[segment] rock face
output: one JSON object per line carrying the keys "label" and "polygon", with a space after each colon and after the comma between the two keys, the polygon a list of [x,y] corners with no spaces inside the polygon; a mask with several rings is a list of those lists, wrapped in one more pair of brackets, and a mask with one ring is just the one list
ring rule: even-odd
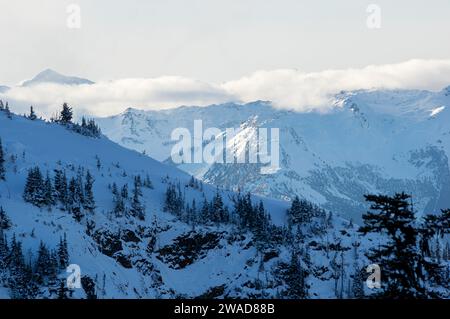
{"label": "rock face", "polygon": [[174,239],[173,244],[165,246],[159,250],[157,258],[174,269],[182,269],[192,264],[198,260],[205,257],[209,250],[213,250],[217,248],[220,242],[221,234],[219,233],[205,233],[205,234],[193,232],[189,232]]}
{"label": "rock face", "polygon": [[[246,190],[269,197],[289,199],[297,195],[316,203],[327,209],[338,211],[348,217],[357,220],[367,208],[362,199],[365,193],[391,193],[400,188],[414,195],[416,210],[420,213],[437,211],[448,206],[449,175],[448,158],[450,151],[450,96],[447,88],[440,92],[395,90],[344,92],[335,96],[333,100],[334,109],[326,114],[312,113],[297,113],[276,109],[268,102],[257,102],[241,105],[231,103],[204,107],[183,107],[171,110],[153,111],[142,111],[130,109],[116,116],[98,120],[103,132],[113,140],[126,147],[143,152],[162,161],[173,164],[170,157],[172,148],[175,142],[171,140],[171,132],[176,128],[188,128],[192,135],[194,120],[203,120],[203,129],[216,126],[226,137],[226,128],[238,128],[239,132],[227,142],[226,152],[246,153],[247,143],[253,143],[249,137],[254,136],[259,128],[279,128],[280,169],[267,174],[261,174],[261,164],[176,164],[182,169],[207,182],[235,190]],[[214,141],[207,140],[204,145],[213,145]]]}
{"label": "rock face", "polygon": [[117,234],[113,234],[108,230],[97,230],[93,237],[94,239],[98,244],[99,250],[104,254],[107,256],[112,257],[117,253],[123,250],[122,242]]}

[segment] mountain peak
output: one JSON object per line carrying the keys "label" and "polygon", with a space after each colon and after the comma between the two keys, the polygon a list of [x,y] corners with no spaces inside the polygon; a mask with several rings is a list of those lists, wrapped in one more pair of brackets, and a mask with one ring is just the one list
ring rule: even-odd
{"label": "mountain peak", "polygon": [[48,75],[61,75],[61,74],[52,69],[48,68],[44,70],[37,75],[37,76]]}
{"label": "mountain peak", "polygon": [[22,86],[30,86],[43,83],[51,83],[67,85],[93,84],[94,82],[90,81],[90,80],[73,76],[66,76],[55,71],[49,68],[39,73],[33,78],[30,80],[23,82]]}

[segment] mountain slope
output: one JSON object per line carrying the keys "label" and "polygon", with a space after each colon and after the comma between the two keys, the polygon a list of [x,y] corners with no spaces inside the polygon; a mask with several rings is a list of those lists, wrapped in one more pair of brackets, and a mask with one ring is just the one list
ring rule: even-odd
{"label": "mountain slope", "polygon": [[[73,298],[271,298],[362,298],[375,292],[366,286],[366,268],[371,262],[366,257],[369,250],[386,242],[384,235],[377,233],[362,235],[357,225],[308,202],[295,200],[289,209],[287,202],[227,191],[202,183],[176,168],[156,161],[142,154],[124,148],[97,134],[86,125],[51,123],[14,115],[5,110],[0,111],[0,298],[60,298],[66,296]],[[448,238],[436,235],[428,244],[429,251],[427,257],[447,267],[449,253]],[[448,297],[448,288],[436,279],[423,283],[429,291],[440,291],[443,297]],[[436,168],[436,162],[423,160],[426,156],[418,152],[414,158],[418,167]],[[81,286],[67,290],[73,271],[81,271]],[[443,271],[443,283],[447,282],[448,272]]]}
{"label": "mountain slope", "polygon": [[[13,236],[22,243],[27,261],[34,264],[41,240],[50,249],[54,249],[62,236],[67,235],[70,263],[80,265],[82,276],[88,276],[95,285],[96,294],[100,298],[163,298],[180,296],[195,297],[205,294],[211,297],[274,297],[283,287],[282,282],[268,286],[262,291],[253,285],[261,274],[261,253],[256,250],[253,235],[230,224],[210,224],[201,221],[196,225],[184,222],[176,215],[163,211],[165,194],[169,185],[181,185],[186,203],[195,198],[199,205],[205,198],[210,200],[219,192],[222,196],[225,205],[232,209],[232,193],[215,189],[206,185],[193,184],[190,176],[173,167],[162,164],[144,155],[125,149],[103,137],[94,138],[81,135],[62,125],[29,119],[14,115],[9,118],[5,112],[0,112],[0,135],[6,160],[6,181],[0,181],[0,205],[10,217],[12,226],[3,233],[11,244]],[[93,212],[84,211],[83,217],[78,220],[71,210],[57,203],[38,207],[24,201],[23,197],[28,171],[35,166],[53,179],[57,170],[66,172],[68,178],[83,176],[89,170],[95,180],[93,189],[95,208]],[[145,221],[128,214],[119,216],[112,214],[115,208],[111,186],[128,184],[131,193],[134,177],[139,175],[151,179],[152,187],[142,187],[142,203],[145,207]],[[280,244],[267,250],[263,255],[268,259],[263,262],[267,278],[272,278],[272,268],[280,262],[289,260],[289,250]],[[285,225],[286,203],[275,200],[261,199],[275,224]],[[328,279],[311,278],[313,296],[333,298],[333,282]],[[334,228],[321,233],[320,238],[338,237],[341,229],[353,232],[347,221],[334,217],[331,222]],[[8,297],[10,287],[0,272],[0,298]],[[329,265],[324,251],[318,250],[311,254],[318,264]],[[55,297],[50,288],[43,285],[35,297]],[[85,288],[74,290],[73,297],[86,299],[87,295]],[[349,235],[339,241],[348,245],[356,238]],[[328,215],[323,215],[317,225],[324,227]],[[65,280],[67,274],[62,270],[58,276],[60,280]],[[253,197],[255,204],[260,199]],[[155,247],[149,250],[150,242]]]}

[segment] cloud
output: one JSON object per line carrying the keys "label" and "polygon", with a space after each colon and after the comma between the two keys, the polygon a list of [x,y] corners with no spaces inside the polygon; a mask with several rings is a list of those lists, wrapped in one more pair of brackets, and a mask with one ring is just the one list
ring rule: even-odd
{"label": "cloud", "polygon": [[224,101],[232,101],[237,100],[219,86],[181,77],[162,77],[153,79],[124,79],[106,82],[100,82],[90,85],[79,85],[75,86],[44,83],[28,87],[15,87],[0,95],[0,99],[9,100],[13,110],[19,113],[27,112],[30,105],[35,106],[37,110],[47,118],[60,109],[63,102],[67,102],[71,105],[76,107],[78,113],[84,113],[96,116],[105,116],[119,113],[128,107],[134,107],[148,110],[153,109],[161,109],[175,107],[182,105],[207,105]]}
{"label": "cloud", "polygon": [[332,107],[331,98],[342,90],[375,89],[414,89],[439,90],[450,84],[450,60],[411,60],[400,64],[378,65],[373,65],[358,69],[333,70],[311,73],[306,73],[294,70],[259,71],[248,77],[229,82],[223,85],[224,89],[244,101],[259,99],[272,101],[277,107],[301,111],[308,111],[315,110],[324,111]]}
{"label": "cloud", "polygon": [[124,79],[107,82],[101,82],[91,85],[68,86],[53,84],[42,84],[31,87],[15,87],[0,96],[4,100],[9,100],[13,110],[20,113],[28,110],[29,105],[35,105],[41,114],[48,117],[59,109],[64,100],[77,108],[78,113],[84,113],[96,116],[104,116],[117,114],[129,107],[133,107],[147,110],[169,108],[185,105],[194,105],[203,106],[215,103],[232,102],[249,102],[257,100],[271,100],[276,107],[300,111],[326,111],[333,107],[331,102],[333,95],[343,90],[372,89],[376,88],[389,89],[415,89],[438,90],[450,84],[450,60],[411,60],[402,63],[385,65],[373,65],[358,69],[330,70],[308,73],[289,69],[256,72],[250,76],[220,84],[206,83],[188,78],[169,76],[150,79]]}

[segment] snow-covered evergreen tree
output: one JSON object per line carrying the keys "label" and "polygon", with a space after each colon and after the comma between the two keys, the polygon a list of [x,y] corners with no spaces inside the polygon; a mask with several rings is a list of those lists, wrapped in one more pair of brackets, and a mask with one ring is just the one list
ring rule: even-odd
{"label": "snow-covered evergreen tree", "polygon": [[61,238],[57,248],[58,264],[61,269],[65,269],[69,264],[69,257],[68,248],[67,237],[65,233],[64,236]]}
{"label": "snow-covered evergreen tree", "polygon": [[216,190],[216,193],[213,199],[212,204],[212,217],[211,215],[212,220],[216,223],[221,223],[226,222],[228,221],[228,217],[227,212],[224,205],[223,200],[218,190]]}
{"label": "snow-covered evergreen tree", "polygon": [[45,187],[43,177],[39,167],[34,167],[28,171],[28,175],[26,181],[23,197],[25,201],[39,207],[42,207],[46,205],[45,191]]}
{"label": "snow-covered evergreen tree", "polygon": [[32,120],[36,120],[37,118],[36,114],[35,114],[33,106],[30,106],[30,114],[28,115],[28,119]]}
{"label": "snow-covered evergreen tree", "polygon": [[63,124],[67,124],[72,123],[73,113],[72,109],[67,103],[63,103],[62,109],[60,115],[60,122]]}
{"label": "snow-covered evergreen tree", "polygon": [[86,177],[86,179],[84,187],[84,199],[83,206],[86,211],[93,213],[95,209],[95,201],[94,197],[93,188],[94,179],[89,170],[87,170]]}
{"label": "snow-covered evergreen tree", "polygon": [[41,284],[45,283],[46,279],[51,276],[54,269],[51,263],[51,254],[45,244],[41,241],[39,246],[37,259],[36,261],[35,268],[35,272],[37,276],[39,284],[40,283]]}
{"label": "snow-covered evergreen tree", "polygon": [[288,221],[291,226],[301,224],[306,224],[310,223],[316,212],[321,211],[309,202],[300,200],[297,195],[292,202],[291,207],[288,211]]}
{"label": "snow-covered evergreen tree", "polygon": [[0,206],[0,229],[3,230],[7,230],[12,226],[11,221],[5,210],[4,210],[2,206]]}
{"label": "snow-covered evergreen tree", "polygon": [[142,203],[141,201],[142,191],[141,189],[142,185],[140,176],[136,176],[134,179],[134,186],[132,192],[132,200],[131,207],[130,211],[131,215],[139,219],[140,220],[144,220],[145,218],[145,207]]}
{"label": "snow-covered evergreen tree", "polygon": [[297,252],[293,251],[291,254],[291,258],[286,274],[286,285],[287,283],[286,297],[290,299],[304,299],[308,298],[308,286],[306,282],[306,274],[305,270],[301,265],[299,255]]}
{"label": "snow-covered evergreen tree", "polygon": [[48,171],[44,183],[44,205],[50,207],[55,204],[55,197],[54,199],[55,191],[52,182],[48,173]]}
{"label": "snow-covered evergreen tree", "polygon": [[67,209],[68,191],[68,187],[67,178],[65,172],[59,169],[55,169],[54,183],[55,193],[55,199],[61,203],[61,208],[66,209]]}
{"label": "snow-covered evergreen tree", "polygon": [[378,294],[385,298],[425,298],[429,296],[425,288],[424,284],[427,280],[424,267],[426,262],[418,250],[418,233],[415,216],[410,207],[410,196],[404,193],[391,197],[383,195],[366,195],[367,201],[371,202],[371,211],[363,215],[364,225],[359,230],[364,234],[371,233],[386,234],[388,239],[387,243],[378,248],[372,248],[367,257],[374,263],[379,264],[383,272],[384,281],[383,279],[382,291]]}

